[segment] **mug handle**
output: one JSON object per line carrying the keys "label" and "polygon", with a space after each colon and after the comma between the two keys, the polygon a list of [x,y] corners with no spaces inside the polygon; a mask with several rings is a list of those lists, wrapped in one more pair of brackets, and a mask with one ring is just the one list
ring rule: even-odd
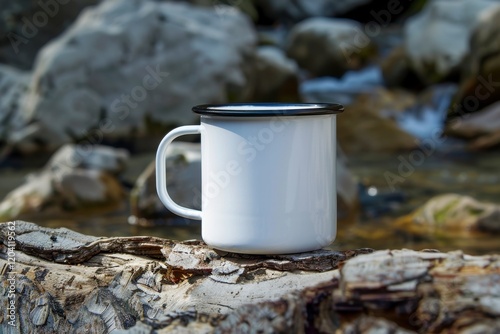
{"label": "mug handle", "polygon": [[166,181],[166,152],[168,147],[174,139],[182,135],[195,134],[201,134],[201,125],[191,125],[189,126],[181,126],[171,131],[164,137],[159,145],[156,156],[156,182],[157,194],[164,205],[172,212],[180,216],[201,221],[202,212],[198,210],[188,208],[181,206],[174,202],[168,193]]}

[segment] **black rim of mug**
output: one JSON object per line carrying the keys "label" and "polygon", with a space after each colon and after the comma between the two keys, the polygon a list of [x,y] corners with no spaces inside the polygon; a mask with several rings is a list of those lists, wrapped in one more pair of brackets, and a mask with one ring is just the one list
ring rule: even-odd
{"label": "black rim of mug", "polygon": [[199,105],[192,108],[192,111],[198,114],[210,116],[223,116],[246,117],[284,116],[297,116],[320,115],[326,115],[337,114],[343,112],[345,108],[341,105],[336,103],[232,103],[228,104],[209,104]]}

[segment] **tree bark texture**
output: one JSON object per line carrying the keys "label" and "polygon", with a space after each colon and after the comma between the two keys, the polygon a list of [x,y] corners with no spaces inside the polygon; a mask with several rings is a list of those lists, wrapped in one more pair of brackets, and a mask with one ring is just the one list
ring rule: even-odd
{"label": "tree bark texture", "polygon": [[[242,255],[213,250],[200,241],[179,242],[152,237],[101,238],[83,235],[64,228],[50,229],[26,222],[0,223],[0,273],[3,278],[0,287],[0,333],[291,333],[500,333],[500,255],[472,256],[458,252],[442,253],[437,251],[383,250],[374,252],[369,249],[344,251],[322,250],[306,253],[275,256]],[[13,300],[15,305],[14,326],[7,310]],[[7,237],[15,230],[15,266],[12,260],[13,241]]]}

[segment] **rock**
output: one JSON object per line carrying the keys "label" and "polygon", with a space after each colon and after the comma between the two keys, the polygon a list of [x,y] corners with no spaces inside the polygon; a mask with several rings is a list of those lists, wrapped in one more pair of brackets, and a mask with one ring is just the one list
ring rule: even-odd
{"label": "rock", "polygon": [[[172,198],[180,205],[200,210],[201,206],[201,153],[200,144],[177,142],[173,142],[167,151],[167,187]],[[158,197],[156,190],[155,163],[153,161],[141,174],[137,180],[130,197],[132,215],[128,218],[131,224],[148,226],[158,224],[165,224],[168,219],[177,216],[167,210]],[[337,171],[337,194],[338,216],[341,220],[351,215],[357,204],[358,196],[358,189],[357,184],[347,166],[347,159],[342,151],[338,148]]]}
{"label": "rock", "polygon": [[422,235],[429,235],[448,238],[459,236],[471,236],[478,232],[496,233],[500,233],[500,205],[491,203],[480,202],[471,197],[455,194],[444,194],[429,199],[424,205],[408,215],[400,218],[396,223],[397,227],[413,234]]}
{"label": "rock", "polygon": [[89,147],[73,145],[69,145],[60,149],[40,172],[28,176],[24,184],[10,192],[0,203],[0,221],[25,217],[35,217],[39,219],[45,217],[56,217],[60,218],[65,215],[86,214],[113,210],[120,206],[125,196],[122,186],[115,175],[122,170],[129,154],[123,150],[97,146],[88,151]]}
{"label": "rock", "polygon": [[286,1],[274,0],[254,0],[256,6],[266,17],[271,18],[277,21],[292,22],[297,22],[311,17],[324,16],[336,16],[341,15],[357,7],[371,2],[371,0],[353,0],[339,1],[319,0],[315,1],[299,0]]}
{"label": "rock", "polygon": [[19,217],[21,217],[27,213],[33,213],[42,210],[45,205],[49,202],[49,198],[52,196],[53,186],[52,179],[50,174],[45,174],[41,175],[37,175],[27,179],[25,183],[12,191],[0,202],[0,221],[5,221]]}
{"label": "rock", "polygon": [[33,141],[39,139],[55,147],[75,139],[89,137],[102,138],[96,142],[101,143],[103,138],[132,137],[144,135],[148,132],[147,124],[167,125],[189,123],[196,118],[190,109],[193,105],[243,99],[254,89],[249,85],[256,34],[248,18],[236,10],[217,12],[213,9],[193,6],[183,3],[148,1],[116,1],[108,0],[82,13],[74,24],[58,38],[44,47],[38,55],[31,84],[22,111],[34,129],[30,134]]}
{"label": "rock", "polygon": [[25,183],[8,194],[0,204],[0,221],[28,217],[36,217],[40,219],[44,217],[56,217],[60,218],[64,215],[73,215],[98,211],[116,209],[124,197],[124,193],[120,184],[114,177],[103,171],[75,169],[61,174],[47,172],[31,175]]}
{"label": "rock", "polygon": [[423,87],[424,85],[421,80],[412,67],[411,63],[404,46],[399,46],[392,49],[387,56],[382,59],[380,65],[384,80],[386,86],[390,88],[397,87],[402,87],[410,89],[418,89]]}
{"label": "rock", "polygon": [[348,70],[359,69],[367,62],[370,57],[376,53],[374,46],[370,39],[364,32],[361,24],[355,21],[347,19],[311,18],[301,22],[294,26],[290,33],[287,48],[287,54],[297,62],[300,67],[305,69],[315,76],[341,76]]}
{"label": "rock", "polygon": [[273,46],[261,46],[256,50],[255,69],[256,82],[255,85],[254,99],[258,101],[266,101],[295,102],[299,100],[298,87],[298,68],[295,62],[287,57],[280,48]]}
{"label": "rock", "polygon": [[123,190],[119,182],[107,173],[103,171],[95,170],[76,169],[68,173],[56,174],[56,182],[55,187],[65,199],[63,207],[70,210],[74,210],[79,208],[84,209],[90,209],[94,206],[103,206],[107,205],[114,206],[124,197]]}
{"label": "rock", "polygon": [[[500,51],[500,7],[494,7],[481,17],[480,21],[473,33],[470,39],[470,50],[462,65],[462,77],[460,83],[460,88],[450,106],[448,114],[449,119],[463,116],[467,114],[476,112],[500,100],[500,93],[498,89],[500,80],[500,56],[498,55]],[[466,121],[466,117],[462,120]]]}
{"label": "rock", "polygon": [[84,169],[105,171],[117,175],[124,171],[129,155],[128,150],[113,148],[108,146],[96,145],[82,145],[66,144],[57,151],[50,159],[45,168],[46,170],[57,171],[71,169]]}
{"label": "rock", "polygon": [[[169,147],[166,154],[167,158],[166,167],[167,187],[172,199],[182,206],[200,210],[201,208],[201,153],[200,144],[179,142],[174,142]],[[131,215],[129,219],[130,223],[136,225],[146,225],[163,224],[165,219],[173,217],[177,217],[166,208],[157,196],[156,185],[156,176],[155,162],[153,161],[141,174],[138,178],[130,195],[131,207]]]}
{"label": "rock", "polygon": [[20,107],[25,93],[28,88],[31,76],[28,72],[22,71],[9,66],[0,64],[0,142],[6,142],[9,136],[13,135],[16,129],[27,126],[21,116]]}
{"label": "rock", "polygon": [[48,42],[63,32],[76,18],[85,7],[97,4],[101,0],[78,0],[36,1],[28,0],[18,1],[0,0],[0,30],[2,33],[0,36],[0,63],[6,63],[22,69],[30,69],[39,50]]}
{"label": "rock", "polygon": [[469,148],[476,150],[483,149],[488,149],[500,146],[500,102],[496,102],[475,113],[466,115],[449,123],[445,130],[445,134],[458,137],[469,139]]}
{"label": "rock", "polygon": [[337,137],[340,145],[348,155],[353,153],[374,152],[395,152],[411,150],[418,147],[418,140],[414,137],[400,128],[397,123],[395,115],[401,112],[413,104],[414,99],[407,93],[384,93],[383,88],[373,93],[360,95],[353,104],[347,107],[349,110],[337,118]]}
{"label": "rock", "polygon": [[499,6],[499,2],[495,0],[478,0],[474,1],[466,0],[447,1],[442,0],[429,1],[420,13],[408,19],[404,27],[405,43],[405,50],[413,69],[418,75],[421,81],[428,84],[441,81],[457,73],[460,64],[469,51],[468,42],[473,30],[479,22],[481,16]]}

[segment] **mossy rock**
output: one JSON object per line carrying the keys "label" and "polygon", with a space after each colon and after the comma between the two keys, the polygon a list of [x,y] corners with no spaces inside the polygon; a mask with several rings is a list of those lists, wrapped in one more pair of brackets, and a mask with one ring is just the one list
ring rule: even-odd
{"label": "mossy rock", "polygon": [[489,203],[481,202],[471,197],[457,194],[444,194],[429,199],[424,205],[408,215],[399,218],[396,222],[396,226],[401,229],[412,234],[419,235],[430,235],[438,237],[465,236],[474,235],[485,232],[496,233],[500,233],[500,220],[495,218],[500,216],[500,205]]}

